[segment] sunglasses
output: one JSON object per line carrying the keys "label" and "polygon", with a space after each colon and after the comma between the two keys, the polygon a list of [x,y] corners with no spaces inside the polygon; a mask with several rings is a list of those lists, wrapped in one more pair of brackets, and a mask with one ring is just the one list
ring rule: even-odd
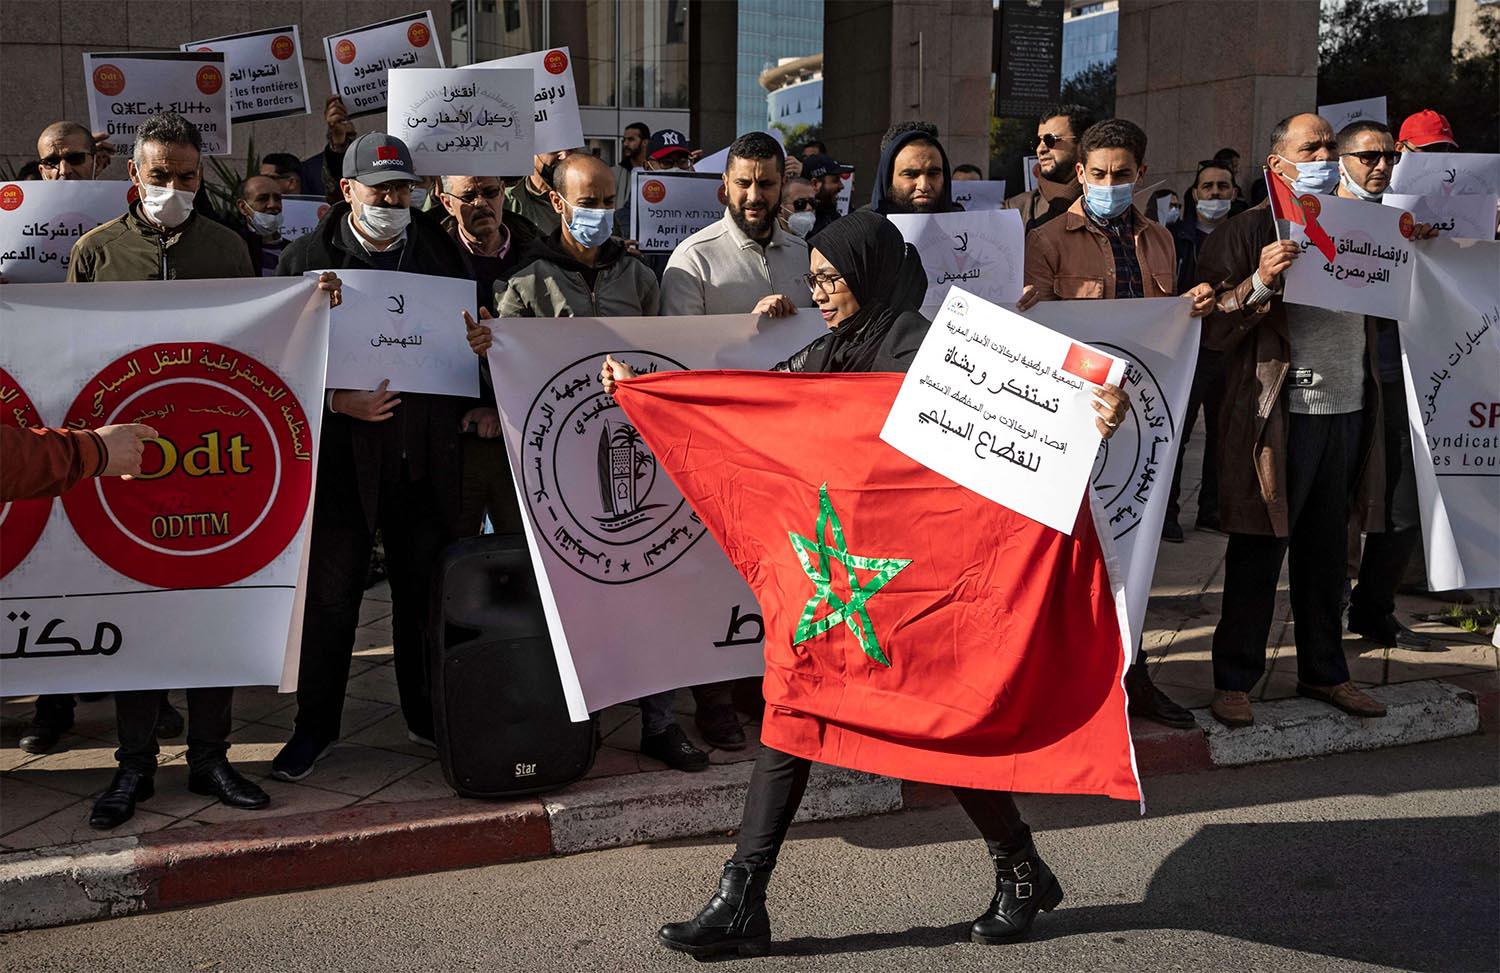
{"label": "sunglasses", "polygon": [[83,151],[77,151],[59,155],[53,155],[39,160],[40,167],[49,170],[57,170],[63,161],[73,167],[80,167],[91,157],[91,153]]}
{"label": "sunglasses", "polygon": [[1346,152],[1343,156],[1357,158],[1365,167],[1373,167],[1382,160],[1393,166],[1399,163],[1401,156],[1397,151],[1382,151],[1372,150],[1370,151]]}
{"label": "sunglasses", "polygon": [[1037,143],[1043,145],[1049,149],[1055,148],[1058,143],[1064,141],[1076,141],[1076,137],[1070,136],[1058,136],[1051,133],[1046,133],[1038,137]]}
{"label": "sunglasses", "polygon": [[812,197],[806,197],[790,201],[790,205],[794,211],[801,212],[815,209],[816,199]]}
{"label": "sunglasses", "polygon": [[449,193],[442,193],[458,200],[465,205],[473,205],[481,197],[487,200],[493,200],[500,196],[503,190],[499,187],[489,187],[483,190],[476,190],[460,195]]}

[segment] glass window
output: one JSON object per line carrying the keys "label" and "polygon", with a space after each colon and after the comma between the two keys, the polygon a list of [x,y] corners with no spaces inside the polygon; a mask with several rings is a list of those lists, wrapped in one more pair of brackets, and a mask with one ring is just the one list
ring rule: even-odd
{"label": "glass window", "polygon": [[688,0],[640,0],[636,2],[619,4],[620,38],[620,102],[623,106],[647,108],[688,108],[689,102]]}

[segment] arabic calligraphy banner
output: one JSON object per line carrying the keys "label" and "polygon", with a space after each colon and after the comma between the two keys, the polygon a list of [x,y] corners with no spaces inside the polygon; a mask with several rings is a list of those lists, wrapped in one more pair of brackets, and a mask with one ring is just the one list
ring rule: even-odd
{"label": "arabic calligraphy banner", "polygon": [[636,169],[631,176],[631,235],[643,253],[671,253],[686,238],[723,217],[726,204],[722,176],[711,173],[647,171]]}
{"label": "arabic calligraphy banner", "polygon": [[1428,581],[1433,590],[1500,587],[1500,287],[1500,242],[1436,239],[1417,250],[1409,316],[1399,320],[1409,421],[1422,521]]}
{"label": "arabic calligraphy banner", "polygon": [[299,30],[296,25],[284,26],[190,42],[181,45],[181,51],[222,52],[229,82],[229,109],[231,122],[246,122],[309,113],[309,106]]}
{"label": "arabic calligraphy banner", "polygon": [[531,174],[533,167],[533,123],[530,102],[533,81],[529,71],[516,69],[434,68],[403,68],[390,71],[387,132],[409,146],[417,174],[510,177]]}
{"label": "arabic calligraphy banner", "polygon": [[928,290],[923,302],[924,313],[931,317],[944,302],[951,286],[955,285],[976,296],[994,303],[1012,303],[1019,299],[1023,285],[1025,231],[1018,210],[893,215],[888,218],[918,251],[929,278]]}
{"label": "arabic calligraphy banner", "polygon": [[825,329],[817,312],[806,310],[782,320],[746,315],[635,318],[499,319],[489,360],[512,469],[516,471],[526,530],[571,717],[583,721],[591,710],[667,689],[759,674],[762,669],[763,622],[753,595],[611,397],[604,394],[597,377],[607,352],[643,373],[688,368],[766,369],[808,343]]}
{"label": "arabic calligraphy banner", "polygon": [[[331,312],[327,388],[371,390],[387,379],[391,390],[450,395],[472,398],[479,396],[479,365],[467,342],[461,311],[475,312],[476,291],[472,280],[381,270],[339,270],[344,301]],[[316,278],[320,271],[311,271],[308,276]]]}
{"label": "arabic calligraphy banner", "polygon": [[1382,95],[1377,97],[1327,105],[1318,107],[1317,114],[1327,121],[1336,135],[1347,125],[1356,121],[1370,121],[1385,124],[1387,120],[1387,97]]}
{"label": "arabic calligraphy banner", "polygon": [[530,98],[535,126],[535,153],[547,153],[585,146],[578,95],[575,86],[569,47],[561,47],[482,62],[471,67],[478,68],[526,69],[532,72],[534,88]]}
{"label": "arabic calligraphy banner", "polygon": [[1283,275],[1286,302],[1387,317],[1399,317],[1405,313],[1410,297],[1413,253],[1417,249],[1410,239],[1416,223],[1409,213],[1376,203],[1311,194],[1300,197],[1308,221],[1321,227],[1331,241],[1326,252],[1310,240],[1303,225],[1289,222],[1289,239],[1301,246],[1302,252]]}
{"label": "arabic calligraphy banner", "polygon": [[224,53],[223,52],[137,52],[83,53],[84,75],[87,86],[91,131],[108,133],[119,157],[128,160],[134,152],[134,135],[149,116],[162,110],[182,115],[200,130],[203,155],[226,155],[232,153],[232,133]]}
{"label": "arabic calligraphy banner", "polygon": [[39,283],[60,282],[65,279],[73,244],[84,234],[101,224],[124,214],[127,208],[127,195],[133,185],[127,181],[66,181],[56,180],[0,184],[0,274],[13,283]]}
{"label": "arabic calligraphy banner", "polygon": [[407,67],[443,68],[445,64],[430,10],[364,26],[323,38],[329,74],[331,90],[342,98],[351,118],[378,113],[386,109],[389,72],[393,69]]}
{"label": "arabic calligraphy banner", "polygon": [[0,421],[82,429],[127,422],[147,422],[159,435],[147,442],[142,474],[132,479],[87,479],[58,499],[0,506],[0,679],[8,695],[279,683],[288,690],[295,680],[328,330],[327,300],[309,280],[268,279],[0,286],[0,362]]}

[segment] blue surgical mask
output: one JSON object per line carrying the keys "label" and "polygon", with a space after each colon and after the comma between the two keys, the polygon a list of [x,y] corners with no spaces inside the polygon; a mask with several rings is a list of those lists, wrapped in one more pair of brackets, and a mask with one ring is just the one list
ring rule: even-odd
{"label": "blue surgical mask", "polygon": [[1383,194],[1368,192],[1351,179],[1347,170],[1340,161],[1339,165],[1341,182],[1346,191],[1358,199],[1370,202],[1380,202]]}
{"label": "blue surgical mask", "polygon": [[602,245],[607,242],[613,230],[614,212],[612,208],[593,209],[573,206],[568,204],[573,213],[566,223],[569,233],[575,241],[583,247],[591,249]]}
{"label": "blue surgical mask", "polygon": [[1085,206],[1093,216],[1099,219],[1112,219],[1118,216],[1131,206],[1135,183],[1100,187],[1085,182]]}
{"label": "blue surgical mask", "polygon": [[1198,199],[1195,204],[1197,215],[1208,222],[1216,222],[1227,216],[1233,201],[1226,199]]}
{"label": "blue surgical mask", "polygon": [[1293,182],[1293,190],[1298,193],[1309,193],[1318,195],[1331,193],[1337,186],[1339,181],[1339,164],[1332,160],[1293,163],[1299,174]]}

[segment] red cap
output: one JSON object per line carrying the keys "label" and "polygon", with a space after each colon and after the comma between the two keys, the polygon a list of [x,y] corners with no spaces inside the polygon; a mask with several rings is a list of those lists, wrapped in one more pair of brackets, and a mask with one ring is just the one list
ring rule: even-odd
{"label": "red cap", "polygon": [[1446,143],[1458,148],[1451,126],[1444,116],[1431,109],[1425,109],[1406,118],[1400,129],[1399,140],[1418,147]]}

